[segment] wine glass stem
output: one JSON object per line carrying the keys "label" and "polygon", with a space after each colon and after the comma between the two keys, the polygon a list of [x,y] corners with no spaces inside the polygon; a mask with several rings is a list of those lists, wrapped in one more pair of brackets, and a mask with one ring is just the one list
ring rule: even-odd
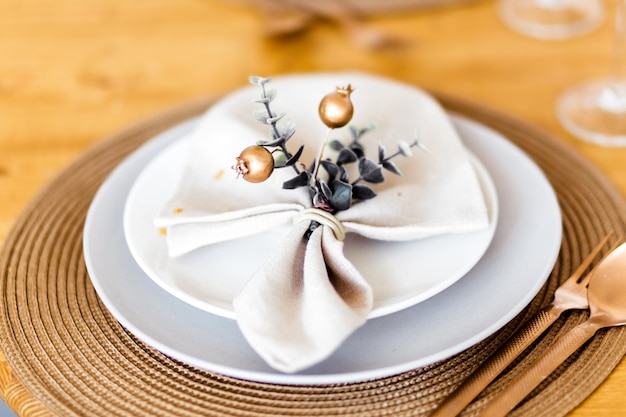
{"label": "wine glass stem", "polygon": [[613,58],[613,66],[612,87],[616,95],[622,99],[626,100],[626,0],[618,0],[617,5],[614,33]]}

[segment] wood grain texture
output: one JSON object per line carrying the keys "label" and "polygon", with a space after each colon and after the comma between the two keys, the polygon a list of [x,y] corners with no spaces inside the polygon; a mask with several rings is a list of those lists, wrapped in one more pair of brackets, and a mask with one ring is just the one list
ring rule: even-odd
{"label": "wood grain texture", "polygon": [[[38,190],[78,155],[105,136],[165,108],[198,97],[223,94],[246,83],[249,74],[272,75],[296,72],[354,70],[371,72],[476,101],[511,114],[554,133],[598,166],[626,196],[626,149],[603,148],[574,139],[559,126],[554,113],[555,99],[567,87],[591,78],[607,75],[610,71],[611,27],[609,18],[594,34],[561,42],[536,41],[512,32],[499,21],[494,1],[478,1],[466,4],[368,18],[362,23],[405,41],[403,48],[375,51],[357,47],[342,28],[327,20],[318,20],[311,28],[295,37],[271,40],[263,36],[267,23],[265,14],[245,4],[213,0],[154,0],[149,2],[54,0],[0,0],[0,242],[6,237],[10,227]],[[607,417],[626,413],[626,400],[622,390],[626,383],[626,362],[622,362],[605,383],[570,416],[577,417]],[[0,357],[0,394],[19,415],[45,415],[13,374],[5,359]],[[611,16],[615,2],[606,1]]]}

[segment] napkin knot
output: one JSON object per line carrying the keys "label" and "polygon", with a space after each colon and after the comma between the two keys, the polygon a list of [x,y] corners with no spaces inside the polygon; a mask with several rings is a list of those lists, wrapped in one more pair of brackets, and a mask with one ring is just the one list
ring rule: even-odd
{"label": "napkin knot", "polygon": [[334,235],[337,240],[342,241],[344,240],[346,235],[345,230],[342,224],[335,216],[328,212],[317,208],[307,208],[298,213],[294,218],[293,224],[296,224],[305,221],[314,221],[320,224],[328,226],[332,230]]}

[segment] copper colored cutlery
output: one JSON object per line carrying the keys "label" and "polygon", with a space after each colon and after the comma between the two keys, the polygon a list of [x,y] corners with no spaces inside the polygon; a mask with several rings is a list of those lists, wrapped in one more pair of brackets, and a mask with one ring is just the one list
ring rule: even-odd
{"label": "copper colored cutlery", "polygon": [[612,232],[599,243],[573,273],[556,291],[553,301],[529,321],[450,395],[433,413],[431,417],[456,416],[514,360],[567,310],[591,308],[592,315],[588,321],[575,328],[558,341],[530,368],[516,379],[482,410],[479,416],[490,416],[505,415],[553,370],[594,334],[597,328],[622,324],[626,319],[626,244],[614,245],[607,256],[589,273],[585,273],[611,237]]}

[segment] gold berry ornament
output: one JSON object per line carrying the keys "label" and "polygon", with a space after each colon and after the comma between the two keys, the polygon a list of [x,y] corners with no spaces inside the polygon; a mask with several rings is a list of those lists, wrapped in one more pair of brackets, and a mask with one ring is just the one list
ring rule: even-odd
{"label": "gold berry ornament", "polygon": [[237,173],[237,178],[241,177],[247,181],[253,183],[257,183],[265,181],[272,174],[274,167],[274,159],[272,153],[262,146],[254,145],[244,149],[236,159],[236,164],[232,167]]}
{"label": "gold berry ornament", "polygon": [[349,95],[354,91],[350,84],[346,87],[337,87],[335,91],[326,95],[321,101],[318,109],[319,115],[324,124],[330,128],[337,128],[345,126],[352,118],[354,109]]}

